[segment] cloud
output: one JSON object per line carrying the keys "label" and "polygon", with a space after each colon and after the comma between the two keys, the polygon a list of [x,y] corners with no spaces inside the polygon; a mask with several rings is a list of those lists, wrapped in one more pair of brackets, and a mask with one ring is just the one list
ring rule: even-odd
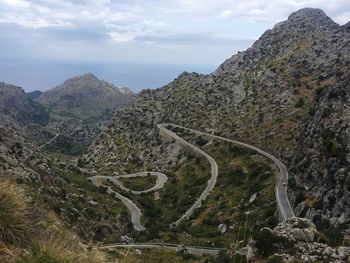
{"label": "cloud", "polygon": [[[118,59],[109,54],[117,54],[125,60],[129,60],[126,54],[136,60],[145,58],[145,62],[153,57],[161,62],[167,62],[174,58],[183,59],[190,61],[199,58],[202,62],[202,53],[211,54],[205,62],[217,61],[230,56],[238,50],[246,49],[259,36],[267,29],[272,27],[276,22],[286,19],[290,13],[304,7],[318,7],[324,9],[328,15],[343,24],[350,19],[350,6],[347,0],[217,0],[73,0],[0,0],[0,58],[4,56],[20,56],[46,58],[59,57],[66,58],[73,57],[80,60],[102,58]],[[220,57],[216,58],[219,49]],[[153,54],[146,58],[145,54]],[[181,57],[181,52],[187,56]]]}
{"label": "cloud", "polygon": [[107,33],[111,38],[113,41],[118,43],[129,42],[133,40],[134,40],[136,35],[132,33],[128,32],[123,33],[117,32],[110,32],[108,33]]}
{"label": "cloud", "polygon": [[244,39],[225,37],[216,36],[216,35],[210,32],[203,32],[201,33],[193,33],[177,34],[155,35],[141,35],[134,37],[134,40],[137,41],[152,43],[156,44],[156,43],[176,45],[180,44],[183,45],[229,45],[233,46],[238,45],[245,45],[252,44],[253,39]]}

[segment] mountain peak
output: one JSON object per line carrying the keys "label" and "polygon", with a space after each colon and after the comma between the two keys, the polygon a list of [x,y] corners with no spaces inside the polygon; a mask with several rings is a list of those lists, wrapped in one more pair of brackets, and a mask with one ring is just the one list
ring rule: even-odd
{"label": "mountain peak", "polygon": [[326,14],[323,10],[316,8],[304,8],[292,13],[288,18],[287,22],[291,23],[294,25],[299,25],[303,26],[308,25],[314,27],[326,29],[331,30],[331,29],[335,29],[339,27],[340,26],[336,23],[329,17]]}
{"label": "mountain peak", "polygon": [[99,80],[94,74],[89,72],[90,73],[84,73],[86,74],[76,76],[70,79],[80,79],[95,80]]}

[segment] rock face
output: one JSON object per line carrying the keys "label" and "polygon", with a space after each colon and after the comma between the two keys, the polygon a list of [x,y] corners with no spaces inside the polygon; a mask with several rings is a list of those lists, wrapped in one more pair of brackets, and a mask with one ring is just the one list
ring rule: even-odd
{"label": "rock face", "polygon": [[[280,256],[287,262],[298,260],[302,260],[302,262],[349,262],[350,258],[350,248],[341,246],[342,247],[334,248],[329,246],[324,243],[323,236],[317,230],[314,224],[310,220],[299,218],[292,218],[280,224],[272,230],[268,228],[263,228],[257,240],[253,242],[254,251],[258,259],[260,249],[264,247],[264,242],[267,242],[266,246],[269,246],[270,250],[270,255],[274,253],[274,257]],[[250,260],[254,262],[255,257],[253,256]]]}
{"label": "rock face", "polygon": [[5,127],[0,125],[0,177],[10,175],[12,179],[28,182],[36,182],[40,180],[45,180],[53,175],[52,166],[50,162],[26,139],[22,132],[13,128]]}
{"label": "rock face", "polygon": [[20,124],[21,125],[25,125],[31,123],[36,123],[42,125],[46,125],[49,121],[49,115],[41,105],[35,102],[29,97],[27,97],[23,89],[19,87],[1,82],[0,83],[0,120],[3,124],[12,125]]}
{"label": "rock face", "polygon": [[[343,222],[345,229],[349,229],[349,189],[348,185],[349,177],[349,103],[348,96],[349,86],[347,80],[350,70],[350,34],[349,25],[340,26],[330,19],[322,10],[306,8],[291,14],[288,19],[275,25],[273,29],[266,31],[248,50],[236,54],[226,61],[212,74],[206,75],[185,72],[178,76],[174,81],[159,89],[142,91],[128,107],[118,112],[97,139],[83,159],[85,163],[103,171],[108,163],[113,163],[122,171],[126,169],[138,171],[145,165],[154,168],[168,169],[167,156],[173,156],[176,144],[163,147],[156,125],[163,122],[170,122],[200,130],[217,133],[227,137],[236,137],[261,147],[266,147],[269,151],[282,159],[290,169],[295,188],[291,195],[294,199],[295,206],[311,203],[307,195],[322,200],[316,212],[318,218],[325,216],[333,222]],[[314,210],[302,210],[302,216],[314,217]]]}
{"label": "rock face", "polygon": [[295,157],[291,165],[292,169],[293,191],[297,193],[295,202],[298,207],[298,216],[305,216],[314,221],[320,226],[326,221],[330,222],[332,225],[341,226],[348,225],[350,217],[350,161],[348,158],[350,151],[350,78],[346,78],[335,85],[318,91],[314,102],[305,121],[302,125]]}
{"label": "rock face", "polygon": [[62,84],[51,90],[41,93],[35,100],[41,104],[49,108],[51,116],[54,119],[64,118],[89,121],[93,121],[95,119],[108,119],[114,109],[126,104],[130,101],[134,94],[128,88],[118,88],[107,82],[99,79],[89,72],[88,74],[71,78],[67,80]]}

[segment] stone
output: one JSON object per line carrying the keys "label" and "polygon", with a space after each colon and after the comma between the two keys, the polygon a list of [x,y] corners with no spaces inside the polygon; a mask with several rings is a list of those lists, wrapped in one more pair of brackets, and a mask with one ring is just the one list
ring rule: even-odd
{"label": "stone", "polygon": [[255,201],[257,197],[257,193],[254,193],[250,198],[248,202],[250,203],[248,204],[251,204]]}
{"label": "stone", "polygon": [[218,227],[218,231],[222,234],[226,233],[227,229],[227,225],[224,223],[220,224]]}

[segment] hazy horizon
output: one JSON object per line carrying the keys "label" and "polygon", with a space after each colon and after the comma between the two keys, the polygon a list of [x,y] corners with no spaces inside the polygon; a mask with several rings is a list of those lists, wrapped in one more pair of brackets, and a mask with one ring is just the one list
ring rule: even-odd
{"label": "hazy horizon", "polygon": [[166,0],[162,1],[144,0],[115,1],[111,0],[63,0],[58,2],[49,0],[0,0],[0,65],[0,80],[21,86],[26,90],[45,90],[53,87],[73,76],[91,72],[100,78],[119,86],[126,86],[136,91],[146,88],[157,88],[168,83],[183,71],[195,71],[199,73],[208,73],[216,69],[220,64],[233,55],[248,48],[267,30],[272,28],[276,23],[287,19],[291,13],[305,7],[322,8],[336,23],[343,24],[350,20],[350,6],[347,0],[307,0],[303,1],[285,0],[256,1],[208,0]]}
{"label": "hazy horizon", "polygon": [[[65,62],[57,63],[46,61],[41,61],[40,63],[27,61],[8,61],[5,67],[16,67],[16,71],[12,73],[5,70],[3,64],[0,64],[0,81],[22,87],[27,92],[38,90],[43,91],[51,89],[62,83],[66,80],[72,77],[89,73],[93,74],[100,79],[104,80],[113,84],[118,87],[129,87],[133,92],[137,92],[149,88],[153,89],[161,87],[169,83],[184,71],[195,72],[202,74],[207,74],[212,72],[216,69],[218,65],[188,65],[144,64],[121,62],[112,66],[107,64],[79,63],[80,62],[70,63]],[[45,70],[45,77],[41,74]]]}

